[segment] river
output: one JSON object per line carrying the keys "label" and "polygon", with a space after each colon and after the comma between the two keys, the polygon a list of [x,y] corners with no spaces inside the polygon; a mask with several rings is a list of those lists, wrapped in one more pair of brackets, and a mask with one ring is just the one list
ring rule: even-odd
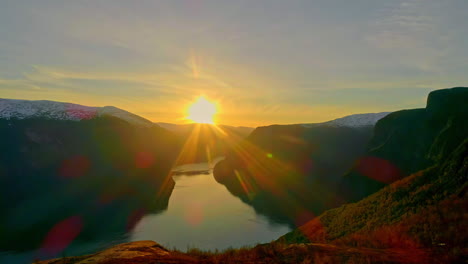
{"label": "river", "polygon": [[[215,181],[212,172],[212,167],[209,163],[186,164],[175,169],[180,175],[172,176],[176,184],[169,201],[168,209],[160,214],[152,215],[147,215],[138,223],[131,236],[131,241],[146,240],[153,240],[167,247],[182,250],[194,247],[205,250],[222,249],[252,245],[271,241],[291,230],[287,226],[269,222],[266,217],[255,213],[254,209],[233,195],[222,185]],[[184,170],[189,175],[183,175]]]}

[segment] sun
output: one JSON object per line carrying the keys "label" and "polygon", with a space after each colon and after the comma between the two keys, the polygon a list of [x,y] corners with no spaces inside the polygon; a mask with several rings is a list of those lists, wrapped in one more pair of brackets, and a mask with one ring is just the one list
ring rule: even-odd
{"label": "sun", "polygon": [[188,114],[187,119],[193,122],[198,123],[214,124],[214,117],[218,111],[217,106],[215,103],[208,100],[203,96],[200,96],[187,109]]}

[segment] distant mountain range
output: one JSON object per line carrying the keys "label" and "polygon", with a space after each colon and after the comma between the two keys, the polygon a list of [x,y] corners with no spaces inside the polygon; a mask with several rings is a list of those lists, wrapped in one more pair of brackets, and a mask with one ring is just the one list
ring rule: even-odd
{"label": "distant mountain range", "polygon": [[[184,134],[188,133],[193,130],[194,126],[198,125],[196,124],[176,124],[160,122],[157,122],[156,124],[170,131],[177,133]],[[231,126],[219,124],[215,125],[224,130],[234,131],[241,137],[246,137],[256,128],[241,126]]]}
{"label": "distant mountain range", "polygon": [[373,126],[381,119],[391,113],[389,112],[383,112],[379,113],[375,113],[357,114],[347,116],[329,121],[321,123],[301,124],[305,127],[309,127],[321,126],[328,125],[326,126],[346,127],[356,127]]}
{"label": "distant mountain range", "polygon": [[156,123],[157,125],[170,131],[179,137],[183,141],[181,150],[177,162],[180,166],[182,164],[212,161],[217,157],[223,156],[232,146],[236,145],[250,134],[253,128],[247,127],[238,127],[222,125],[196,124],[198,123],[187,124]]}

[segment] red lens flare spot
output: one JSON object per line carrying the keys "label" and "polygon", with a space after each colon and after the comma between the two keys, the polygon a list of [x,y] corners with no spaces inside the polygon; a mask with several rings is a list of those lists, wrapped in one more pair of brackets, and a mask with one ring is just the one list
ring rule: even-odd
{"label": "red lens flare spot", "polygon": [[56,224],[47,234],[43,242],[39,251],[42,255],[49,256],[53,256],[57,255],[69,246],[80,233],[83,227],[83,221],[81,216],[73,216]]}
{"label": "red lens flare spot", "polygon": [[358,172],[369,178],[388,184],[400,179],[402,175],[399,169],[387,160],[381,158],[375,157],[364,157],[359,160],[356,168]]}
{"label": "red lens flare spot", "polygon": [[155,160],[153,154],[148,152],[138,152],[135,157],[135,164],[137,168],[147,168],[151,167],[154,163]]}
{"label": "red lens flare spot", "polygon": [[90,161],[87,157],[79,155],[63,161],[61,166],[59,169],[59,174],[61,177],[68,178],[76,178],[82,176],[87,173],[91,165]]}

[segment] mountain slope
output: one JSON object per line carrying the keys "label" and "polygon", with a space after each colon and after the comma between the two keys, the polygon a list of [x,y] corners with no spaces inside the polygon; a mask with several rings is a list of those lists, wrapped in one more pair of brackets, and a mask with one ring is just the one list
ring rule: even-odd
{"label": "mountain slope", "polygon": [[349,204],[327,211],[312,221],[280,238],[277,242],[288,243],[321,242],[343,245],[377,248],[390,248],[418,252],[425,248],[430,249],[437,258],[432,258],[434,263],[459,263],[468,253],[467,248],[468,234],[466,226],[468,219],[468,137],[451,154],[438,164],[407,177],[388,186],[374,194],[356,203]]}

